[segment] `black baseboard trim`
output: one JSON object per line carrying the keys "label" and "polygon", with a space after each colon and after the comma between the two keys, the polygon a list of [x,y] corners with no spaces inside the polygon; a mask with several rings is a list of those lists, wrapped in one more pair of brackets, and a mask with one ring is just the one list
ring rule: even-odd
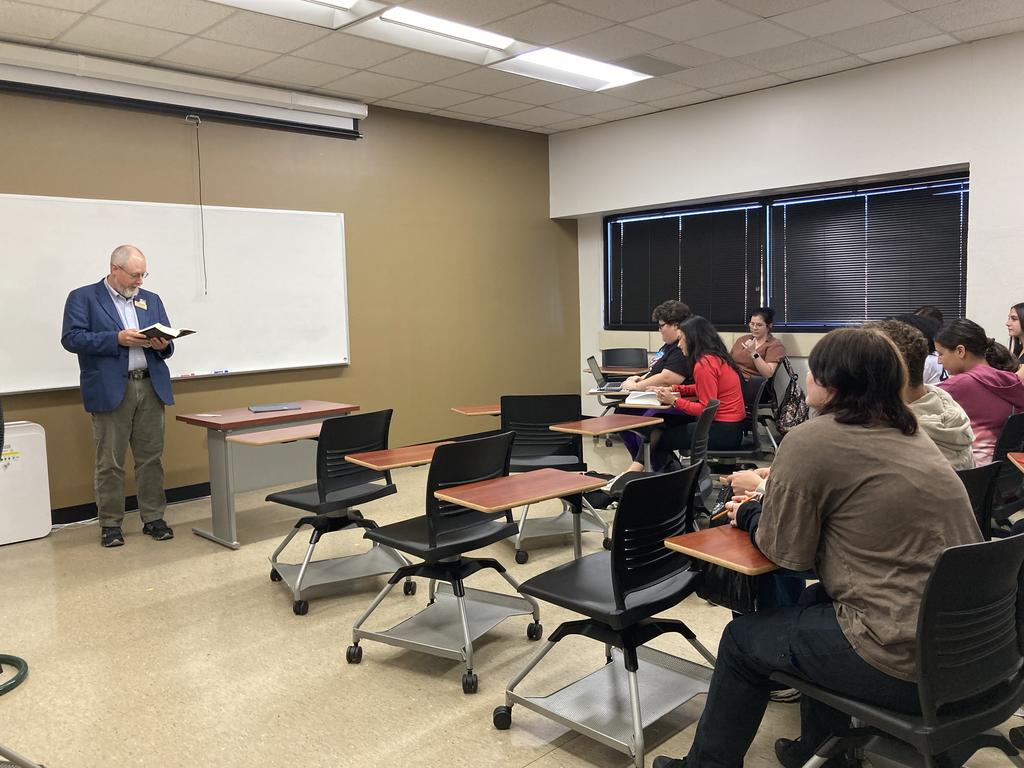
{"label": "black baseboard trim", "polygon": [[[91,519],[97,517],[97,505],[93,502],[71,506],[51,510],[51,520],[54,525],[73,523]],[[177,503],[206,497],[210,496],[210,483],[199,483],[191,485],[167,489],[166,496],[168,503]],[[138,511],[137,496],[133,495],[125,498],[125,506],[126,512]]]}

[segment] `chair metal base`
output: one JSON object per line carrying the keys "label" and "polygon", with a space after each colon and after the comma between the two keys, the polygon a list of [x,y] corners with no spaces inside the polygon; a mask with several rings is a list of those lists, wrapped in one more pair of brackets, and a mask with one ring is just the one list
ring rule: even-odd
{"label": "chair metal base", "polygon": [[526,542],[568,535],[573,536],[574,554],[577,559],[581,556],[581,538],[582,533],[601,532],[605,538],[609,537],[609,525],[584,499],[582,511],[578,516],[572,512],[571,505],[563,501],[562,510],[558,515],[552,516],[527,518],[530,505],[525,506],[518,522],[519,532],[513,541],[516,552],[516,562],[522,564],[526,562]]}
{"label": "chair metal base", "polygon": [[408,561],[398,552],[388,547],[374,544],[368,551],[353,555],[293,564],[279,562],[276,551],[270,558],[272,566],[286,586],[291,590],[295,601],[305,600],[337,593],[342,584],[356,579],[392,573],[398,568],[408,565]]}
{"label": "chair metal base", "polygon": [[[643,736],[635,732],[635,710],[644,729],[696,696],[707,693],[712,675],[711,668],[644,646],[637,648],[639,668],[635,676],[626,670],[622,653],[616,649],[612,653],[613,660],[580,679],[546,696],[525,696],[514,692],[515,686],[554,644],[548,641],[523,673],[510,683],[505,698],[507,708],[518,704],[632,757],[637,767],[643,766]],[[631,689],[635,690],[638,701],[634,703]]]}
{"label": "chair metal base", "polygon": [[43,768],[43,766],[34,762],[23,756],[0,745],[0,757],[4,758],[5,762],[0,762],[0,768],[5,768],[9,766],[12,768]]}

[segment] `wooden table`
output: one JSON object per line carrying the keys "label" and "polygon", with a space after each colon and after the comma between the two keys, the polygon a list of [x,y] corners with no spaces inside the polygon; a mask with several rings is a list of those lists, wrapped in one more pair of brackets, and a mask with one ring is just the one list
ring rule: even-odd
{"label": "wooden table", "polygon": [[1024,453],[1016,452],[1007,453],[1008,460],[1020,470],[1024,473]]}
{"label": "wooden table", "polygon": [[560,423],[548,427],[553,431],[590,436],[594,436],[632,430],[650,426],[655,426],[664,422],[661,417],[624,414],[611,414],[603,416]]}
{"label": "wooden table", "polygon": [[420,444],[398,448],[370,451],[346,455],[345,461],[379,471],[388,471],[392,469],[425,465],[430,463],[437,446],[450,444],[455,441],[442,441],[432,443]]}
{"label": "wooden table", "polygon": [[602,488],[607,481],[601,478],[589,477],[580,473],[570,472],[552,468],[544,468],[529,472],[495,478],[436,491],[434,495],[438,499],[483,512],[496,512],[555,498],[572,497],[574,548],[575,558],[581,557],[581,537],[580,518],[582,493]]}
{"label": "wooden table", "polygon": [[700,560],[712,563],[748,575],[754,576],[774,571],[780,568],[763,555],[750,540],[749,533],[729,525],[724,525],[674,537],[665,540],[665,546],[676,551],[682,552]]}
{"label": "wooden table", "polygon": [[178,421],[206,429],[211,493],[211,531],[193,527],[193,533],[232,549],[239,549],[234,501],[235,487],[232,446],[243,441],[230,439],[242,436],[235,433],[248,433],[257,441],[249,444],[262,445],[281,442],[280,433],[265,442],[259,442],[258,431],[276,425],[283,425],[295,422],[306,422],[293,439],[308,437],[314,426],[318,435],[320,422],[325,418],[347,414],[359,409],[358,405],[312,400],[295,401],[299,408],[295,410],[254,413],[245,408],[236,408],[207,413],[182,414],[175,416]]}
{"label": "wooden table", "polygon": [[464,415],[484,415],[497,416],[501,414],[500,405],[494,404],[492,405],[464,406],[453,407],[449,410]]}
{"label": "wooden table", "polygon": [[322,422],[292,426],[231,435],[226,438],[227,441],[240,444],[254,446],[262,446],[290,442],[305,439],[318,439],[322,426]]}

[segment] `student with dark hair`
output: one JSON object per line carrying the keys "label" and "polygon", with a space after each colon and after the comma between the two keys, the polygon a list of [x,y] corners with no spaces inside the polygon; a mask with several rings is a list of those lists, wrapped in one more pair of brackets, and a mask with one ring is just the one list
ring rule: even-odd
{"label": "student with dark hair", "polygon": [[937,307],[933,305],[922,305],[916,309],[913,313],[916,316],[924,317],[935,323],[937,327],[941,327],[944,323],[944,317],[942,311]]}
{"label": "student with dark hair", "polygon": [[[794,571],[814,570],[821,581],[804,592],[799,605],[734,618],[723,633],[706,703],[686,758],[656,757],[653,768],[739,768],[760,724],[773,686],[769,675],[782,670],[847,696],[909,714],[919,711],[915,650],[918,608],[924,588],[938,555],[947,547],[982,541],[964,486],[902,401],[907,369],[895,345],[882,334],[866,329],[841,329],[828,334],[812,349],[806,385],[808,403],[820,414],[788,433],[776,456],[762,501],[728,505],[731,518],[775,564]],[[785,768],[801,766],[825,738],[850,726],[849,717],[808,697],[801,698],[801,737],[776,741],[775,753]]]}
{"label": "student with dark hair", "polygon": [[1006,323],[1006,327],[1009,334],[1009,350],[1018,363],[1017,376],[1024,381],[1024,331],[1022,331],[1022,321],[1024,321],[1024,301],[1012,306],[1009,311]]}
{"label": "student with dark hair", "polygon": [[935,338],[939,359],[951,377],[939,385],[959,403],[970,417],[974,436],[973,449],[976,465],[980,466],[991,462],[998,436],[1010,414],[1024,410],[1024,382],[1015,374],[1019,367],[1007,348],[987,336],[981,326],[969,319],[959,319],[942,328]]}
{"label": "student with dark hair", "polygon": [[932,315],[918,314],[897,315],[895,320],[911,325],[922,333],[926,341],[928,353],[924,360],[922,367],[923,371],[922,377],[924,385],[936,385],[947,377],[947,373],[939,362],[934,343],[934,337],[941,327],[941,322],[934,319]]}
{"label": "student with dark hair", "polygon": [[774,374],[778,366],[786,355],[786,349],[782,342],[773,336],[771,332],[773,324],[774,312],[770,307],[759,307],[750,313],[748,320],[748,326],[750,333],[737,338],[731,350],[730,354],[745,379],[755,375],[770,379]]}

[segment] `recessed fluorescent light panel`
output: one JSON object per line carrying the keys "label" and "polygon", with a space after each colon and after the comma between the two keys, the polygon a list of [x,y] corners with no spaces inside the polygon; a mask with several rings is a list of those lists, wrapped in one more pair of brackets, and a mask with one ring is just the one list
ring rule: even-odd
{"label": "recessed fluorescent light panel", "polygon": [[[378,11],[382,5],[365,0],[212,0],[214,2],[264,14],[332,29],[338,29],[357,20],[368,13]],[[352,10],[358,3],[361,12],[355,14]]]}
{"label": "recessed fluorescent light panel", "polygon": [[526,53],[505,61],[492,64],[493,68],[512,73],[591,91],[600,91],[625,85],[650,78],[650,75],[630,70],[610,64],[571,54],[551,48],[543,48]]}
{"label": "recessed fluorescent light panel", "polygon": [[499,50],[504,50],[510,47],[515,41],[514,39],[466,25],[399,7],[394,7],[381,14],[381,18],[386,21],[442,35],[448,37],[470,42]]}

